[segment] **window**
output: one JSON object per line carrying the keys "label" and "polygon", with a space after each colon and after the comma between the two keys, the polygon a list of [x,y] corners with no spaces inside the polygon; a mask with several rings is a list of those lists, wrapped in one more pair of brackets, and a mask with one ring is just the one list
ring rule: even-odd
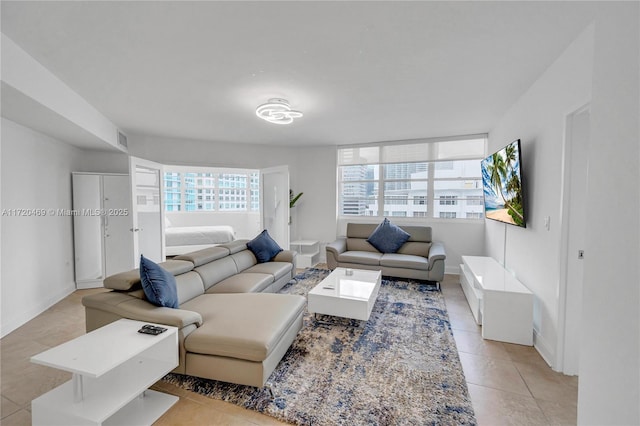
{"label": "window", "polygon": [[259,211],[259,172],[252,170],[236,170],[194,167],[179,167],[167,167],[164,177],[165,187],[165,212],[185,211]]}
{"label": "window", "polygon": [[457,196],[447,195],[441,195],[440,198],[440,202],[439,200],[440,205],[457,205]]}
{"label": "window", "polygon": [[396,143],[392,142],[338,148],[338,208],[340,216],[388,216],[422,218],[458,218],[481,219],[484,214],[480,161],[484,155],[486,135],[479,136],[422,140]]}

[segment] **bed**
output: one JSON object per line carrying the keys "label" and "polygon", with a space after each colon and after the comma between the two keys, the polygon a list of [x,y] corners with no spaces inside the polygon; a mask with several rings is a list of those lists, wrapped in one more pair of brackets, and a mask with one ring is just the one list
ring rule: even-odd
{"label": "bed", "polygon": [[167,227],[165,230],[165,236],[166,256],[178,255],[208,247],[233,241],[235,238],[235,233],[233,227],[224,225],[218,226],[200,226],[178,227]]}

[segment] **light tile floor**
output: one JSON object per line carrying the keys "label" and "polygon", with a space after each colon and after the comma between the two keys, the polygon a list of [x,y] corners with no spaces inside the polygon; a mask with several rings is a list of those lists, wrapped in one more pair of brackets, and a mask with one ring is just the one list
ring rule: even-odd
{"label": "light tile floor", "polygon": [[[481,329],[475,323],[461,289],[457,275],[447,275],[441,286],[473,405],[479,425],[576,425],[578,380],[552,371],[533,348],[481,339]],[[31,421],[30,404],[31,400],[70,379],[71,374],[29,363],[31,356],[76,337],[84,333],[84,310],[80,302],[83,296],[103,289],[77,291],[20,328],[0,340],[0,371],[1,393],[0,424],[5,425],[29,425]],[[274,419],[224,402],[213,400],[159,381],[153,388],[181,397],[179,402],[157,421],[155,425],[273,425],[282,423]]]}

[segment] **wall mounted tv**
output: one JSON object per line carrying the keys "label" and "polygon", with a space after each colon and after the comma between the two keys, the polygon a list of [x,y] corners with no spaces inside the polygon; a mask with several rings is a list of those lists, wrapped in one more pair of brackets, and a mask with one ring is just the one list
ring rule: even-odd
{"label": "wall mounted tv", "polygon": [[481,161],[481,167],[486,218],[526,228],[526,221],[522,185],[520,140],[518,139]]}

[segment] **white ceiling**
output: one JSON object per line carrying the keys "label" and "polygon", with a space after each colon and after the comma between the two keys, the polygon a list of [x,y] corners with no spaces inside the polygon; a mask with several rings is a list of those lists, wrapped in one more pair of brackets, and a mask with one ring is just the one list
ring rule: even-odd
{"label": "white ceiling", "polygon": [[[89,2],[23,2],[1,1],[2,31],[127,133],[225,142],[288,145],[329,145],[489,132],[495,123],[592,20],[594,4],[577,2]],[[255,107],[273,96],[288,99],[293,109],[304,111],[304,117],[287,126],[270,124],[255,117]]]}

